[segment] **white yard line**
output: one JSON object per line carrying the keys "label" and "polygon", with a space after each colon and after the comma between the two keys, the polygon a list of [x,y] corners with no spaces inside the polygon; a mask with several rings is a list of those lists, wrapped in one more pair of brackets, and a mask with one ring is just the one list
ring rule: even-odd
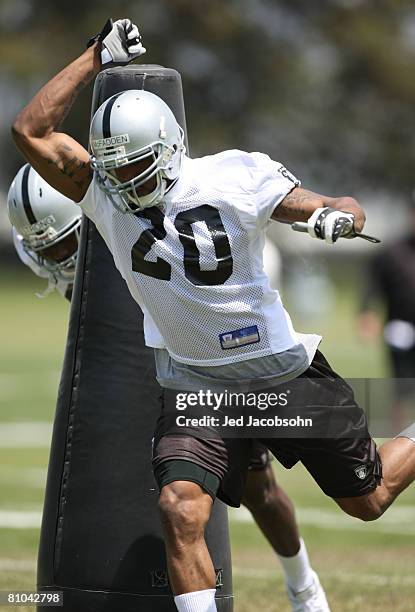
{"label": "white yard line", "polygon": [[[390,576],[383,574],[368,573],[360,572],[356,573],[348,572],[336,572],[324,571],[324,580],[332,579],[339,582],[379,586],[408,586],[410,587],[415,585],[415,577],[411,576],[404,576],[394,575]],[[235,565],[232,570],[234,575],[247,578],[272,579],[278,574],[278,567],[275,570],[242,568]]]}
{"label": "white yard line", "polygon": [[[415,535],[415,527],[413,519],[415,508],[411,506],[402,506],[394,508],[390,508],[383,518],[370,524],[364,523],[342,514],[340,510],[336,511],[323,510],[319,508],[297,508],[297,514],[300,525],[308,525],[331,530],[353,530],[365,532],[386,533],[393,535],[402,535],[411,536]],[[39,528],[41,521],[41,511],[22,511],[2,509],[0,513],[0,528],[14,528],[18,529],[31,528]],[[232,510],[230,512],[230,520],[234,522],[254,522],[250,514],[246,509]]]}
{"label": "white yard line", "polygon": [[6,485],[21,486],[40,489],[44,489],[46,484],[47,470],[42,468],[29,468],[9,466],[4,466],[0,465],[0,488]]}
{"label": "white yard line", "polygon": [[0,422],[0,448],[49,448],[51,441],[53,424],[50,422]]}
{"label": "white yard line", "polygon": [[36,572],[36,561],[29,559],[20,559],[4,558],[0,558],[0,571],[9,572]]}
{"label": "white yard line", "polygon": [[[415,509],[412,505],[390,507],[383,517],[375,522],[365,523],[345,514],[339,509],[328,510],[310,507],[306,508],[296,507],[296,514],[300,525],[308,525],[331,530],[350,530],[366,532],[386,533],[390,534],[411,536],[415,534],[415,523],[414,521]],[[244,508],[230,510],[230,517],[231,521],[248,523],[253,521],[251,514]]]}
{"label": "white yard line", "polygon": [[39,529],[41,524],[42,512],[40,511],[27,511],[5,510],[0,510],[0,528],[15,529]]}
{"label": "white yard line", "polygon": [[[10,373],[0,372],[0,401],[10,400],[14,398],[20,398],[27,393],[27,385],[29,380],[33,378],[20,373]],[[57,370],[47,370],[41,373],[41,377],[36,382],[42,393],[52,394],[52,396],[56,395],[61,375],[61,372]]]}

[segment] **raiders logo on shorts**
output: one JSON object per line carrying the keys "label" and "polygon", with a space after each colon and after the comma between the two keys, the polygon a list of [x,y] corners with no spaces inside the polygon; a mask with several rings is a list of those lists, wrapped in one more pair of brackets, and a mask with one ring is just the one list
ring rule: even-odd
{"label": "raiders logo on shorts", "polygon": [[367,474],[367,470],[366,466],[362,465],[360,466],[359,466],[354,470],[356,475],[359,479],[363,480],[366,478]]}

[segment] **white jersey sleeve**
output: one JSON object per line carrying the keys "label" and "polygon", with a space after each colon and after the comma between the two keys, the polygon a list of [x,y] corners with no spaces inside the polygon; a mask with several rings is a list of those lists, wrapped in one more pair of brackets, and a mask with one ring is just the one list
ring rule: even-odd
{"label": "white jersey sleeve", "polygon": [[95,218],[97,213],[97,208],[99,208],[100,198],[100,191],[94,176],[91,182],[86,193],[81,201],[77,203],[84,212],[86,216],[95,222]]}
{"label": "white jersey sleeve", "polygon": [[264,228],[270,220],[274,210],[294,188],[300,186],[301,182],[280,163],[272,160],[268,155],[260,153],[250,153],[249,156],[250,169],[252,178],[251,190],[255,196],[252,200],[255,204],[256,227],[260,229]]}
{"label": "white jersey sleeve", "polygon": [[280,163],[272,160],[268,155],[257,152],[250,153],[238,150],[228,150],[215,155],[194,160],[194,165],[206,184],[210,183],[218,192],[225,193],[232,198],[241,220],[247,230],[255,232],[264,229],[270,220],[274,210],[293,189],[301,185],[300,181]]}
{"label": "white jersey sleeve", "polygon": [[300,186],[301,182],[284,166],[278,162],[274,161],[262,153],[253,153],[252,156],[256,163],[255,169],[253,173],[253,177],[254,181],[253,188],[256,195],[256,203],[258,227],[263,229],[269,221],[274,210],[293,189]]}

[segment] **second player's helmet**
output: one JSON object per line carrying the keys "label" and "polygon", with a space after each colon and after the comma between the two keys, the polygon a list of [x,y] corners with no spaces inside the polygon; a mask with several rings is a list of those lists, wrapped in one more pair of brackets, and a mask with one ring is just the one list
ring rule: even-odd
{"label": "second player's helmet", "polygon": [[[184,143],[184,132],[177,122],[172,111],[164,101],[156,95],[144,90],[128,90],[111,97],[100,106],[92,119],[90,133],[91,163],[101,189],[109,195],[114,205],[123,212],[136,212],[141,209],[159,204],[166,193],[178,179],[185,150]],[[117,175],[117,169],[137,163],[137,173],[130,180],[121,180]],[[154,181],[154,189],[149,193],[140,193],[143,184]]]}
{"label": "second player's helmet", "polygon": [[11,223],[22,240],[22,246],[28,256],[38,265],[44,268],[58,279],[65,280],[73,280],[79,241],[79,236],[82,213],[79,207],[72,201],[50,186],[30,165],[26,164],[18,172],[11,185],[8,195],[8,215]]}

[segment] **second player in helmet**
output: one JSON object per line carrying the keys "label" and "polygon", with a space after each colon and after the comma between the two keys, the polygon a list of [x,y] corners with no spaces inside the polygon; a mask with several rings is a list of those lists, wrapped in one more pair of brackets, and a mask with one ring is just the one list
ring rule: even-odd
{"label": "second player in helmet", "polygon": [[70,300],[74,280],[82,213],[76,204],[49,185],[30,165],[26,164],[17,173],[9,190],[7,203],[9,219],[13,227],[13,242],[19,258],[38,276],[48,280],[48,291],[55,289]]}

